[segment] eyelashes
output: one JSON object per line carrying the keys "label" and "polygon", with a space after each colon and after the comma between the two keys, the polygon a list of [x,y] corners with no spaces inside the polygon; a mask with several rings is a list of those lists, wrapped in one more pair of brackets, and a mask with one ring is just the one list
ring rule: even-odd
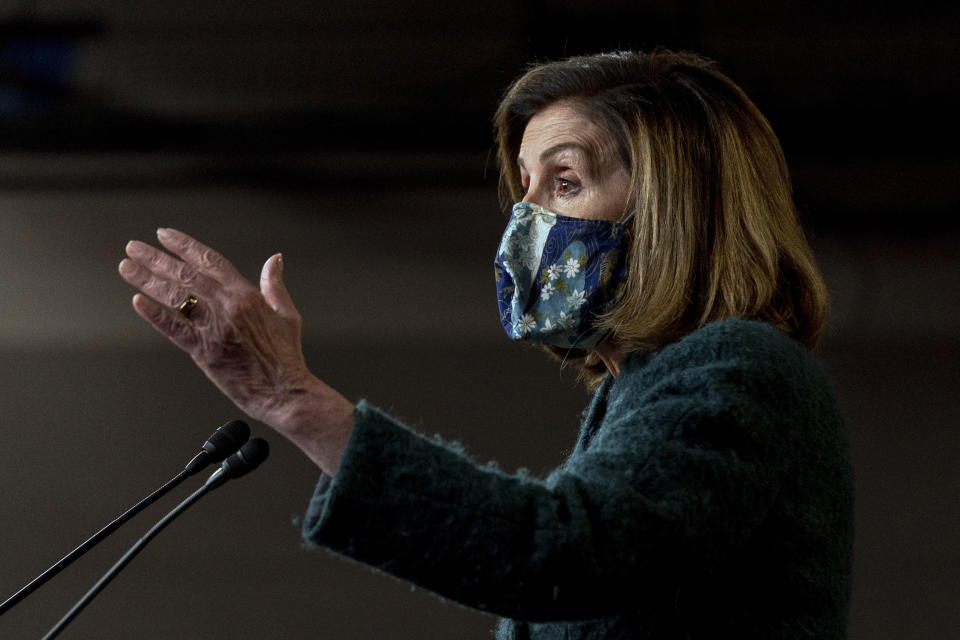
{"label": "eyelashes", "polygon": [[[552,198],[561,199],[567,198],[575,195],[581,190],[581,183],[574,178],[557,176],[552,179],[548,195]],[[521,179],[521,185],[524,192],[525,196],[530,194],[530,177],[525,175]]]}

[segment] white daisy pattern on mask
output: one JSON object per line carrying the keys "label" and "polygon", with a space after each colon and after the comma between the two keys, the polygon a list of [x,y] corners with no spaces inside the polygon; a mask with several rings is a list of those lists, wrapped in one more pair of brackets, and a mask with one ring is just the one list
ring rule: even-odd
{"label": "white daisy pattern on mask", "polygon": [[538,267],[540,258],[539,252],[538,252],[536,247],[532,246],[527,246],[523,248],[521,259],[524,266],[529,270],[534,271]]}
{"label": "white daisy pattern on mask", "polygon": [[524,314],[517,323],[515,327],[515,330],[518,335],[525,335],[535,328],[536,324],[535,318],[530,314]]}
{"label": "white daisy pattern on mask", "polygon": [[565,311],[560,311],[556,326],[564,329],[571,328],[574,324],[574,318],[570,314]]}
{"label": "white daisy pattern on mask", "polygon": [[580,289],[574,289],[568,298],[568,302],[571,307],[578,307],[582,306],[585,302],[586,298],[584,290]]}
{"label": "white daisy pattern on mask", "polygon": [[548,281],[541,290],[541,299],[547,301],[557,291],[553,283]]}
{"label": "white daisy pattern on mask", "polygon": [[606,310],[616,288],[625,279],[624,243],[618,224],[600,220],[571,219],[553,214],[532,203],[522,202],[515,205],[495,263],[500,321],[513,340],[527,340],[563,347],[591,348],[603,337],[594,323],[596,315]]}

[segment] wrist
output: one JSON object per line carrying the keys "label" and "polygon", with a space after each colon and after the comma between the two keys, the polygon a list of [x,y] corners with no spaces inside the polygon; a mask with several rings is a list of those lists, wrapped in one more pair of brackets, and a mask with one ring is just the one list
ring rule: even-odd
{"label": "wrist", "polygon": [[354,405],[336,391],[313,376],[309,376],[304,383],[289,391],[282,410],[271,426],[304,452],[325,473],[331,476],[335,475],[353,428],[355,409]]}

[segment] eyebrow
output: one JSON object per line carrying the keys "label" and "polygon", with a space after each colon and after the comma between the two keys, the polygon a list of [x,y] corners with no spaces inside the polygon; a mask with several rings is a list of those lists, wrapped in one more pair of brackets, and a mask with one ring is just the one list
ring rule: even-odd
{"label": "eyebrow", "polygon": [[[593,159],[593,155],[590,149],[581,143],[573,141],[569,141],[559,143],[550,147],[542,152],[539,157],[539,161],[542,165],[550,158],[568,149],[573,149],[579,151],[586,157],[590,164],[594,164]],[[521,168],[526,168],[522,158],[518,156],[517,160],[518,164]]]}

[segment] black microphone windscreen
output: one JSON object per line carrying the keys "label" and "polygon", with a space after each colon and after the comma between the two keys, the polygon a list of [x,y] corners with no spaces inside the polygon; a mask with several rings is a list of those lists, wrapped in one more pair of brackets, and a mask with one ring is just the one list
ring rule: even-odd
{"label": "black microphone windscreen", "polygon": [[243,445],[238,452],[230,456],[223,462],[221,467],[225,475],[231,478],[239,477],[248,473],[257,467],[268,457],[269,451],[269,446],[267,442],[260,438],[254,438]]}
{"label": "black microphone windscreen", "polygon": [[218,428],[205,443],[202,448],[208,454],[207,463],[220,462],[238,450],[249,438],[250,430],[247,424],[240,420],[232,420]]}

